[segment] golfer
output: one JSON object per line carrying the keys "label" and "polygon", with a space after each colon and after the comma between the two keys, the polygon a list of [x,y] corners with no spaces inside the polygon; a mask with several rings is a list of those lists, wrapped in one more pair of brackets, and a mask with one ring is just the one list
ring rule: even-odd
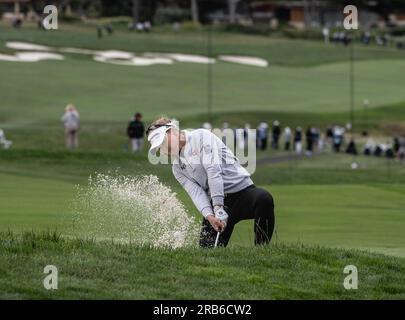
{"label": "golfer", "polygon": [[241,220],[254,219],[255,244],[262,245],[269,243],[271,239],[274,227],[274,205],[272,196],[265,190],[256,187],[253,183],[248,172],[242,166],[229,148],[216,136],[207,129],[198,129],[193,131],[179,130],[176,124],[165,118],[161,118],[150,125],[146,133],[151,146],[150,153],[155,155],[158,150],[172,159],[172,170],[175,177],[189,195],[197,208],[203,216],[202,228],[200,238],[200,247],[213,247],[217,239],[219,246],[227,246],[235,225]]}

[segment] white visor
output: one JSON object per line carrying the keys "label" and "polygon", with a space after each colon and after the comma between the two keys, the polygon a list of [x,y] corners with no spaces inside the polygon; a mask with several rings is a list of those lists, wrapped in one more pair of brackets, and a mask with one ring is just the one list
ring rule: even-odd
{"label": "white visor", "polygon": [[170,128],[176,127],[173,123],[169,123],[151,131],[148,136],[148,141],[150,142],[151,146],[149,152],[152,154],[156,154],[157,151],[160,147],[164,141],[166,133]]}

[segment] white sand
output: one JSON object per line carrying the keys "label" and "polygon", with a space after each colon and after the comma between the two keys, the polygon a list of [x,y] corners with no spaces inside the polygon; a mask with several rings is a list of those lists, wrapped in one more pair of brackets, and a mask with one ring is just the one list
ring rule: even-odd
{"label": "white sand", "polygon": [[206,64],[211,63],[215,63],[215,59],[209,59],[208,57],[199,55],[192,55],[176,53],[161,53],[149,52],[145,52],[142,56],[149,57],[159,58],[170,59],[179,62],[199,63]]}
{"label": "white sand", "polygon": [[[18,52],[14,55],[10,55],[0,54],[0,61],[33,62],[43,60],[64,60],[63,56],[59,54],[48,52],[55,51],[59,52],[92,55],[94,60],[99,62],[133,66],[145,66],[159,64],[172,64],[175,62],[180,62],[206,64],[212,64],[216,62],[216,59],[200,55],[194,55],[178,53],[145,53],[141,56],[136,56],[135,53],[117,50],[111,50],[101,51],[78,48],[55,48],[31,43],[11,41],[6,43],[6,47],[17,50],[27,51],[29,52]],[[247,56],[221,55],[217,59],[227,62],[260,67],[267,67],[269,63],[265,60],[260,58]]]}
{"label": "white sand", "polygon": [[220,60],[228,62],[241,64],[254,66],[261,67],[267,67],[269,63],[265,60],[260,58],[255,57],[243,56],[238,56],[223,55],[219,56]]}
{"label": "white sand", "polygon": [[135,57],[131,59],[127,60],[108,59],[102,56],[96,56],[95,55],[94,60],[99,62],[131,66],[147,66],[157,64],[171,64],[174,62],[173,61],[169,59],[159,58],[153,58]]}
{"label": "white sand", "polygon": [[16,42],[12,41],[10,42],[6,42],[6,47],[16,50],[36,51],[50,51],[54,50],[53,48],[46,46],[29,43],[23,42]]}
{"label": "white sand", "polygon": [[134,56],[134,54],[130,52],[113,50],[108,50],[106,51],[100,51],[97,55],[106,59],[132,59]]}
{"label": "white sand", "polygon": [[10,55],[0,54],[0,61],[18,61],[18,58],[16,56]]}
{"label": "white sand", "polygon": [[200,63],[206,64],[211,63],[215,63],[215,59],[206,57],[206,56],[195,55],[181,54],[177,53],[175,54],[165,54],[166,56],[175,60],[176,61],[181,62]]}
{"label": "white sand", "polygon": [[61,55],[52,53],[44,52],[18,52],[14,55],[6,55],[0,54],[0,61],[4,61],[23,62],[37,62],[43,60],[62,60],[65,58]]}

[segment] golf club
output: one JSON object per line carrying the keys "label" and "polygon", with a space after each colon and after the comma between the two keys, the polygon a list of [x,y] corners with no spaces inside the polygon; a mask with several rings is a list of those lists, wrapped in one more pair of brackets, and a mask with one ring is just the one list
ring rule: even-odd
{"label": "golf club", "polygon": [[220,234],[220,231],[218,231],[217,234],[214,246],[216,248],[217,247]]}

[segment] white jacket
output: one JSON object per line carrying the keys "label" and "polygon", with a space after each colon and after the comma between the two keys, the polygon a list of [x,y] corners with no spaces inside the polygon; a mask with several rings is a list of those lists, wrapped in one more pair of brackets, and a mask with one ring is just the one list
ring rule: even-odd
{"label": "white jacket", "polygon": [[66,129],[71,130],[78,130],[79,128],[79,122],[80,122],[79,118],[79,114],[75,111],[68,111],[63,115],[62,120]]}
{"label": "white jacket", "polygon": [[193,131],[184,131],[186,138],[186,143],[180,155],[174,162],[172,168],[173,174],[189,195],[197,208],[205,217],[213,212],[212,206],[224,204],[224,196],[228,193],[234,193],[240,191],[253,184],[249,173],[240,165],[239,161],[228,147],[215,135],[208,130],[202,129],[198,129]]}

